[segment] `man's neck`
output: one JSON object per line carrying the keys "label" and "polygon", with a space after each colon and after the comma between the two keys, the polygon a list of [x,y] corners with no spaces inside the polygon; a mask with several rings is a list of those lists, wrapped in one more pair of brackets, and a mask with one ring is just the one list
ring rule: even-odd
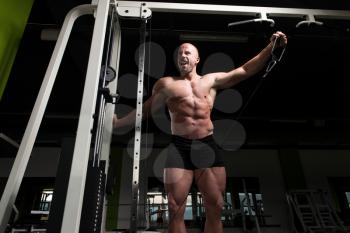
{"label": "man's neck", "polygon": [[197,78],[198,76],[198,75],[195,71],[191,71],[193,72],[190,72],[186,74],[182,74],[181,77],[184,79],[191,81]]}

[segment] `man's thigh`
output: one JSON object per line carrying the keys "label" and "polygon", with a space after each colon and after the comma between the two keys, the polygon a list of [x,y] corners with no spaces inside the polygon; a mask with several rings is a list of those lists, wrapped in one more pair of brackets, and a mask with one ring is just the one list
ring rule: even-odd
{"label": "man's thigh", "polygon": [[165,168],[164,171],[164,180],[165,190],[168,194],[169,198],[172,198],[177,202],[184,200],[187,196],[193,181],[193,171],[180,168]]}
{"label": "man's thigh", "polygon": [[226,174],[225,167],[214,167],[210,168],[200,169],[195,170],[194,174],[196,183],[198,187],[204,198],[208,200],[208,201],[212,201],[219,200],[217,199],[223,195],[221,194],[225,191],[226,185]]}

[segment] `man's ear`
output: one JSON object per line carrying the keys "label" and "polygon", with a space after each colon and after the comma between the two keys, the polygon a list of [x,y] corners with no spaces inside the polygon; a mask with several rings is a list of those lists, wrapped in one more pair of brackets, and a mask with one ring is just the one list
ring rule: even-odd
{"label": "man's ear", "polygon": [[200,59],[200,57],[197,57],[197,65],[199,63]]}

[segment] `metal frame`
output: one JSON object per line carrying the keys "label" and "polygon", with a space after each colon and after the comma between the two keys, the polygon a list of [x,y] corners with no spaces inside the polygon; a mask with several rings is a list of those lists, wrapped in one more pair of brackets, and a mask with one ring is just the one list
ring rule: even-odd
{"label": "metal frame", "polygon": [[[315,19],[350,19],[350,11],[336,10],[311,9],[295,8],[268,7],[248,6],[217,5],[211,4],[197,4],[175,3],[153,2],[142,2],[151,12],[161,12],[184,13],[210,14],[231,15],[240,15],[251,16],[255,18],[258,17],[262,19],[268,19],[268,16],[291,17],[300,18],[305,17],[306,20],[310,22],[316,22]],[[141,2],[124,1],[115,1],[115,4],[120,8],[124,8],[126,7],[131,8],[139,6]]]}
{"label": "metal frame", "polygon": [[[93,123],[93,116],[95,108],[98,84],[108,12],[110,6],[116,7],[119,17],[136,17],[144,19],[150,16],[152,11],[157,12],[191,13],[204,14],[245,15],[266,19],[270,16],[306,18],[307,23],[318,23],[315,19],[319,20],[332,18],[337,19],[350,19],[350,11],[286,8],[219,5],[188,4],[180,3],[114,1],[111,5],[108,0],[99,0],[97,6],[96,17],[85,85],[74,151],[74,155],[67,194],[67,198],[61,232],[79,232],[80,215],[82,204],[91,139],[91,130]],[[73,24],[78,17],[87,14],[93,14],[96,9],[96,5],[83,5],[75,8],[69,12],[63,25],[36,101],[8,180],[0,202],[0,232],[4,231],[19,189],[38,131],[57,73]],[[133,181],[137,185],[133,187],[133,195],[137,196],[134,206],[138,201],[139,164],[140,140],[136,140],[141,129],[142,110],[142,100],[137,111],[138,115],[135,124],[135,135]],[[115,42],[118,48],[118,55],[120,47],[120,29]],[[106,127],[111,127],[111,110],[107,119],[109,122]],[[143,52],[139,56],[139,61],[145,57]],[[119,54],[116,60],[116,66],[119,66]],[[139,80],[143,73],[139,71]],[[94,4],[98,0],[93,0]]]}
{"label": "metal frame", "polygon": [[96,15],[89,57],[87,72],[78,126],[69,181],[61,230],[62,233],[68,232],[77,233],[79,232],[80,219],[82,207],[88,160],[90,151],[91,135],[91,130],[93,126],[93,116],[95,109],[97,98],[98,84],[100,76],[100,67],[102,60],[103,51],[109,7],[110,4],[108,0],[100,0],[97,6]]}
{"label": "metal frame", "polygon": [[[109,163],[110,147],[112,136],[111,129],[113,128],[112,123],[113,125],[113,117],[115,110],[115,104],[108,104],[106,107],[105,122],[103,130],[103,136],[101,152],[101,160],[106,160],[106,168],[105,172],[107,175]],[[115,27],[113,31],[114,33],[113,38],[116,38],[112,44],[111,49],[111,57],[109,62],[109,66],[111,66],[116,72],[116,76],[118,78],[119,65],[121,45],[121,34],[119,22],[115,22]],[[107,85],[111,93],[117,93],[117,87],[118,79],[116,78]],[[106,217],[107,212],[107,208],[103,208],[103,211],[101,223],[101,229],[105,229]],[[104,200],[105,206],[108,206],[108,200],[105,195]]]}
{"label": "metal frame", "polygon": [[15,202],[18,192],[21,183],[32,151],[33,147],[47,104],[57,73],[66,46],[75,20],[81,16],[88,14],[92,14],[96,8],[96,6],[88,5],[81,5],[71,10],[67,15],[58,38],[54,51],[49,64],[42,84],[26,129],[9,176],[0,203],[0,232],[4,232],[12,211],[12,207]]}
{"label": "metal frame", "polygon": [[145,21],[141,23],[140,34],[140,45],[139,49],[138,72],[138,77],[137,100],[136,116],[135,127],[134,147],[133,160],[133,166],[132,189],[132,196],[131,215],[131,219],[130,228],[131,232],[136,232],[137,230],[138,211],[139,195],[139,171],[140,163],[141,141],[141,133],[142,117],[143,95],[143,91],[144,87],[143,83],[144,75],[145,50],[146,25]]}

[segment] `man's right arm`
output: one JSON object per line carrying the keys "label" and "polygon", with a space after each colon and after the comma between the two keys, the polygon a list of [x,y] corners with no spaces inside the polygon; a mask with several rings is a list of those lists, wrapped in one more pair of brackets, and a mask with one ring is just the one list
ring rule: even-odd
{"label": "man's right arm", "polygon": [[122,118],[118,118],[116,114],[114,114],[113,119],[113,128],[118,128],[127,126],[132,125],[135,121],[136,117],[136,110],[134,110],[132,111]]}
{"label": "man's right arm", "polygon": [[[164,86],[164,79],[162,78],[155,83],[152,92],[152,96],[148,99],[147,99],[143,105],[142,112],[142,118],[144,119],[150,116],[152,111],[154,111],[160,108],[165,102]],[[127,126],[134,125],[136,120],[136,111],[135,109],[129,113],[125,116],[119,119],[116,114],[115,116],[114,114],[113,121],[113,127],[116,128]]]}
{"label": "man's right arm", "polygon": [[271,56],[271,52],[273,48],[274,40],[280,37],[281,38],[280,43],[276,46],[285,46],[287,43],[287,36],[283,33],[279,31],[275,33],[270,37],[270,42],[261,52],[241,66],[228,72],[223,72],[213,73],[209,75],[214,76],[215,81],[213,87],[217,89],[229,88],[242,81],[252,76],[258,72],[263,68],[270,57]]}

